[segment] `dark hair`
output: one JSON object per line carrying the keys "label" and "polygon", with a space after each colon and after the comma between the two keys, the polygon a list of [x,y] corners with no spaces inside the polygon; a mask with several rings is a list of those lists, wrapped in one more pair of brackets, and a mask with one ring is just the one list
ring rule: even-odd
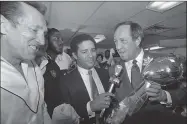
{"label": "dark hair", "polygon": [[110,50],[106,49],[108,50],[105,50],[105,54],[104,55],[106,59],[107,57],[107,60],[110,56]]}
{"label": "dark hair", "polygon": [[[0,4],[0,14],[4,16],[7,19],[14,25],[17,25],[15,24],[19,22],[17,22],[17,17],[20,17],[24,15],[24,12],[21,7],[21,2],[17,1],[1,1]],[[35,1],[36,2],[32,1],[32,2],[30,1],[26,1],[28,2],[23,2],[31,6],[39,11],[40,13],[45,14],[46,10],[46,9],[45,5]]]}
{"label": "dark hair", "polygon": [[47,37],[49,42],[49,40],[50,36],[54,34],[56,32],[61,32],[55,28],[48,28]]}
{"label": "dark hair", "polygon": [[97,58],[100,57],[103,59],[103,55],[101,54],[97,54]]}
{"label": "dark hair", "polygon": [[82,43],[84,41],[89,40],[93,42],[96,47],[96,43],[94,39],[92,39],[94,38],[87,34],[81,34],[79,35],[78,35],[74,37],[73,38],[71,41],[70,45],[72,52],[76,53],[78,49],[78,45]]}
{"label": "dark hair", "polygon": [[[144,33],[143,30],[139,24],[131,21],[125,21],[127,22],[122,22],[116,25],[115,30],[116,32],[117,28],[118,28],[123,25],[129,25],[130,26],[132,39],[135,40],[139,37],[141,38],[141,41],[142,41],[144,37]],[[141,47],[141,42],[140,44]]]}
{"label": "dark hair", "polygon": [[[50,42],[50,37],[56,32],[60,32],[58,29],[54,28],[48,28],[47,35],[46,37],[48,41],[48,45],[49,43],[47,50],[51,49],[50,46],[51,40]],[[61,38],[63,41],[62,37]]]}

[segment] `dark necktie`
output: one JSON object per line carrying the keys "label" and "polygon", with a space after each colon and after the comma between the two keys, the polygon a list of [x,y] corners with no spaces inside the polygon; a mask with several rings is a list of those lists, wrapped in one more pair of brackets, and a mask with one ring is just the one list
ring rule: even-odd
{"label": "dark necktie", "polygon": [[96,85],[92,75],[92,71],[90,70],[88,71],[90,83],[91,89],[91,94],[93,99],[95,99],[95,98],[99,93]]}
{"label": "dark necktie", "polygon": [[[91,89],[92,98],[95,99],[99,94],[98,90],[92,75],[92,71],[90,70],[88,71],[90,83]],[[95,123],[92,124],[99,124],[99,113],[101,112],[95,112],[95,118],[96,116],[95,120],[96,118]]]}
{"label": "dark necktie", "polygon": [[137,61],[135,60],[134,59],[132,63],[133,65],[131,69],[131,84],[133,88],[134,89],[138,88],[138,87],[142,81],[141,80],[141,75],[140,70],[137,64]]}

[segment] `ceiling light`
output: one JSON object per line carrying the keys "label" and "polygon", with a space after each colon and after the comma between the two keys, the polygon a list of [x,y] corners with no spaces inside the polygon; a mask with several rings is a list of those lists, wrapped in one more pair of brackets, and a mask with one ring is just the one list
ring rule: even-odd
{"label": "ceiling light", "polygon": [[107,38],[103,35],[96,35],[94,38],[94,39],[96,42],[97,43],[98,43],[106,39]]}
{"label": "ceiling light", "polygon": [[157,7],[163,4],[165,2],[154,2],[149,6],[152,7]]}
{"label": "ceiling light", "polygon": [[183,1],[180,1],[176,2],[150,2],[146,8],[154,11],[161,12],[161,13],[166,11],[182,3],[183,3]]}
{"label": "ceiling light", "polygon": [[149,48],[143,49],[146,50],[155,50],[165,48],[165,47],[154,46]]}

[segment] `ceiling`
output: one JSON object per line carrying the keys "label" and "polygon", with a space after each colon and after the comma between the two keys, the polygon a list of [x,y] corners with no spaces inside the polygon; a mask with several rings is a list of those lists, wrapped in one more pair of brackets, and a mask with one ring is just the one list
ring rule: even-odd
{"label": "ceiling", "polygon": [[98,34],[102,34],[106,36],[106,40],[100,42],[98,46],[103,48],[107,48],[114,47],[113,38],[113,29],[117,23],[124,21],[130,20],[139,23],[143,28],[145,32],[145,37],[143,43],[145,47],[150,45],[157,44],[160,40],[178,38],[186,38],[186,1],[174,8],[167,11],[163,13],[155,12],[156,11],[147,10],[146,7],[149,2],[96,2],[98,1],[90,2],[76,2],[46,2],[47,7],[48,9],[45,18],[47,19],[49,28],[55,28],[59,29],[64,40],[67,45],[69,44],[71,38],[76,34],[83,33],[87,33],[94,37],[94,36]]}

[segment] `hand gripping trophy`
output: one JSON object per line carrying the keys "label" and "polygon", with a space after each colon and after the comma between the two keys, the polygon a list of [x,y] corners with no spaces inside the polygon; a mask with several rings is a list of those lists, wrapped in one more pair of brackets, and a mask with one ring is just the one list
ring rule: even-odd
{"label": "hand gripping trophy", "polygon": [[163,57],[151,58],[148,55],[148,59],[151,60],[144,68],[142,73],[143,81],[138,88],[134,91],[127,97],[123,99],[123,100],[119,102],[115,102],[115,104],[112,104],[104,113],[104,115],[102,112],[102,123],[105,124],[120,124],[123,122],[127,115],[131,116],[134,112],[135,113],[142,108],[143,105],[148,101],[148,97],[146,93],[145,92],[145,88],[148,88],[151,84],[148,82],[156,82],[160,84],[161,86],[165,86],[170,85],[174,83],[180,83],[180,80],[184,78],[183,76],[184,70],[184,64],[180,61],[179,61],[178,57],[174,56],[167,56]]}

